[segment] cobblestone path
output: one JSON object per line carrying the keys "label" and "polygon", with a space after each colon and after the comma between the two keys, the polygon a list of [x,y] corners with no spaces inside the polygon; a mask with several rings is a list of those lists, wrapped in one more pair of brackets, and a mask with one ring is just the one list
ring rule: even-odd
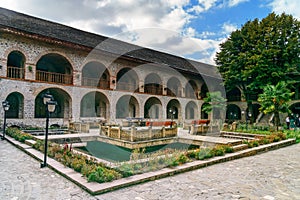
{"label": "cobblestone path", "polygon": [[0,141],[0,200],[26,200],[41,199],[45,200],[49,199],[65,200],[70,199],[74,200],[78,199],[123,200],[172,200],[217,199],[224,200],[245,199],[287,200],[300,199],[300,144],[295,145],[283,148],[258,155],[215,165],[189,172],[162,179],[141,184],[96,196],[92,196],[84,191],[68,180],[47,168],[40,169],[40,163],[15,147],[6,141]]}

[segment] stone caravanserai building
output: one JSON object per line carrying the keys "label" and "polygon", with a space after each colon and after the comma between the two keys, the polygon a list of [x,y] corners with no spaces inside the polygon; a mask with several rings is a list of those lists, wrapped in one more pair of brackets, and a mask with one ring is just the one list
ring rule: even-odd
{"label": "stone caravanserai building", "polygon": [[180,123],[189,120],[203,118],[205,114],[201,113],[202,99],[208,90],[206,82],[212,82],[212,86],[218,86],[216,82],[215,67],[210,65],[184,59],[179,57],[94,34],[1,8],[0,13],[0,31],[1,35],[0,42],[1,55],[0,80],[1,85],[0,92],[0,99],[9,101],[11,106],[7,113],[8,123],[16,125],[34,125],[43,126],[45,115],[45,106],[42,101],[42,96],[48,91],[58,103],[56,111],[51,114],[51,124],[66,125],[70,122],[93,121],[104,121],[114,123],[118,123],[127,118],[140,118],[152,120],[160,120],[173,119]]}
{"label": "stone caravanserai building", "polygon": [[[10,108],[7,112],[8,123],[12,125],[23,126],[23,125],[44,126],[45,106],[42,101],[42,96],[48,91],[58,103],[57,109],[51,115],[51,124],[68,126],[70,122],[98,122],[105,121],[109,123],[120,123],[127,118],[141,118],[147,120],[174,120],[181,124],[195,119],[208,118],[207,114],[202,111],[203,99],[208,91],[222,90],[221,81],[215,66],[189,60],[176,56],[131,44],[99,35],[82,31],[77,29],[19,13],[6,9],[0,8],[0,101],[7,100],[10,104]],[[242,113],[247,109],[240,90],[236,89],[227,94],[228,104],[226,118],[245,119]],[[259,117],[258,106],[255,102],[253,114]],[[1,116],[3,116],[4,109],[0,109]]]}

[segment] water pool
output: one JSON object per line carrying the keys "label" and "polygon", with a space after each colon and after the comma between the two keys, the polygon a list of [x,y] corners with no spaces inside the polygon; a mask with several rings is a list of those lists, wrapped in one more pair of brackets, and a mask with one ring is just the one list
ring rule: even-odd
{"label": "water pool", "polygon": [[[129,161],[133,150],[131,149],[126,148],[98,141],[91,141],[86,143],[88,144],[84,147],[79,147],[75,149],[79,149],[78,150],[101,159],[106,160],[112,162],[116,162]],[[173,149],[183,150],[186,149],[194,149],[199,147],[197,146],[188,144],[180,143],[171,143],[173,144],[162,145],[147,147],[145,149],[145,153],[152,153],[159,150],[163,150],[168,148]]]}

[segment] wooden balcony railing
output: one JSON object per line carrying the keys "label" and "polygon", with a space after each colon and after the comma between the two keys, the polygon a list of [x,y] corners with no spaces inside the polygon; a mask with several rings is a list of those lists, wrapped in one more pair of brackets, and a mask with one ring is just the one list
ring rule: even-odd
{"label": "wooden balcony railing", "polygon": [[162,95],[162,86],[150,85],[146,85],[144,89],[144,93],[158,95]]}
{"label": "wooden balcony railing", "polygon": [[96,87],[102,89],[108,89],[109,87],[109,81],[105,80],[103,80],[96,78],[82,77],[82,86]]}
{"label": "wooden balcony railing", "polygon": [[25,73],[24,68],[9,66],[7,68],[7,77],[17,79],[24,79],[25,77]]}
{"label": "wooden balcony railing", "polygon": [[38,81],[51,83],[66,84],[71,84],[73,83],[73,79],[72,75],[66,74],[57,73],[41,71],[37,70],[36,73],[36,80]]}
{"label": "wooden balcony railing", "polygon": [[126,82],[117,82],[117,90],[128,91],[132,91],[130,92],[137,91],[139,90],[138,86],[134,84],[130,84]]}

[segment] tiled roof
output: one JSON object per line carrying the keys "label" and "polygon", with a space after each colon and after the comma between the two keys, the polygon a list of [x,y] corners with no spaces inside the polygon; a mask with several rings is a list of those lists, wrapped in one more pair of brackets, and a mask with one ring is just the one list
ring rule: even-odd
{"label": "tiled roof", "polygon": [[[169,66],[175,69],[197,74],[204,76],[214,77],[218,79],[220,78],[216,73],[216,68],[215,66],[193,61],[177,56],[138,46],[103,36],[84,31],[60,24],[27,15],[6,9],[0,7],[0,29],[11,29],[19,31],[51,38],[56,40],[68,42],[93,49],[105,40],[105,45],[101,45],[101,49],[111,53],[127,56],[135,59],[142,60],[147,62],[165,65]],[[128,53],[121,53],[126,52]]]}

